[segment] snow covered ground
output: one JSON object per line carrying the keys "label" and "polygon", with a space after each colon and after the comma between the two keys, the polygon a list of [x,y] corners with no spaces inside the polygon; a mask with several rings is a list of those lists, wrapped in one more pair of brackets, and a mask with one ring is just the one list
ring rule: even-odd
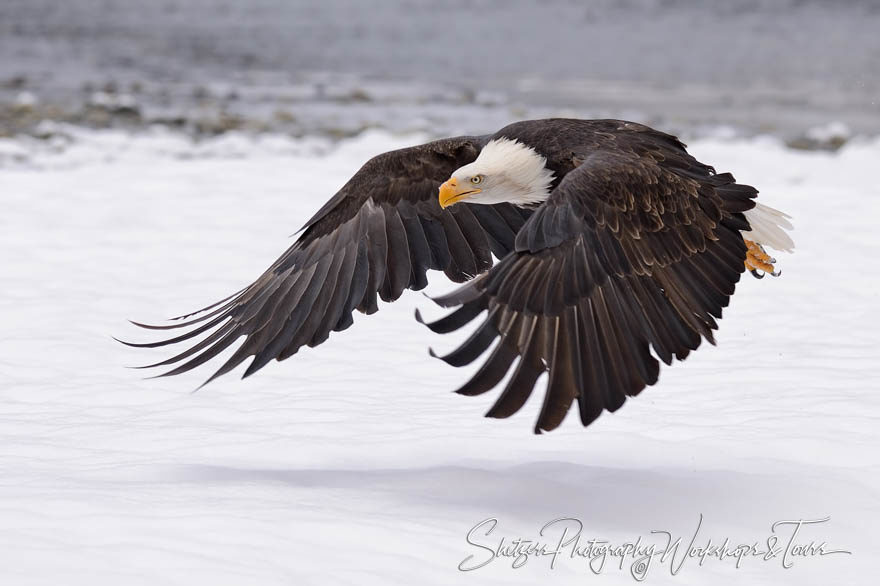
{"label": "snow covered ground", "polygon": [[[880,140],[855,140],[836,153],[791,151],[774,139],[704,140],[690,145],[693,154],[761,190],[764,201],[795,216],[797,253],[779,256],[780,279],[743,279],[721,324],[717,347],[708,346],[661,373],[660,383],[584,430],[572,415],[557,432],[538,437],[531,433],[538,401],[508,421],[481,418],[496,394],[470,399],[449,393],[470,374],[427,357],[426,347],[453,348],[455,339],[433,335],[411,318],[416,307],[433,316],[442,313],[420,294],[412,292],[327,342],[242,382],[231,374],[192,394],[211,369],[169,379],[142,380],[143,372],[123,367],[156,361],[167,354],[127,349],[110,338],[148,339],[124,320],[156,321],[202,306],[246,285],[289,245],[287,237],[371,155],[425,138],[370,132],[335,146],[316,141],[232,137],[196,146],[169,135],[92,134],[57,152],[17,140],[0,143],[0,280],[0,584],[404,584],[633,583],[631,557],[600,569],[565,549],[551,569],[551,556],[533,557],[517,570],[506,557],[465,573],[457,568],[483,562],[500,539],[541,539],[552,546],[562,533],[558,523],[539,536],[542,525],[563,516],[582,521],[581,548],[591,539],[663,545],[662,529],[683,540],[674,560],[654,558],[646,582],[681,584],[872,584],[880,517],[880,379],[877,375],[880,187]],[[853,552],[824,555],[764,558],[686,560],[673,576],[702,514],[697,544],[729,542],[766,547],[774,521],[831,517],[827,522],[803,527],[795,540]],[[468,544],[467,532],[488,517],[499,521],[493,533],[477,531]],[[450,288],[441,275],[434,275],[431,293]],[[778,547],[785,548],[791,529],[778,526]]]}

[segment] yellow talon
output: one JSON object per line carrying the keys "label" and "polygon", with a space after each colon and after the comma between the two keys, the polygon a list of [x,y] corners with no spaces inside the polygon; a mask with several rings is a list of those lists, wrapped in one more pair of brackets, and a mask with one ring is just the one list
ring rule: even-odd
{"label": "yellow talon", "polygon": [[745,261],[745,268],[755,274],[755,271],[762,271],[774,275],[774,266],[775,260],[766,253],[761,245],[753,241],[745,240],[748,249]]}

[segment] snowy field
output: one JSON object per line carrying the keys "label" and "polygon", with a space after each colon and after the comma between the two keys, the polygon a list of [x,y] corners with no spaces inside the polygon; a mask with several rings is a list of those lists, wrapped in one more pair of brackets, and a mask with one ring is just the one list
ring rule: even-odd
{"label": "snowy field", "polygon": [[[565,516],[583,522],[581,548],[591,539],[664,545],[661,529],[684,541],[674,561],[653,559],[646,582],[662,584],[869,584],[875,581],[880,513],[880,378],[877,373],[880,219],[879,140],[854,140],[837,153],[792,151],[771,138],[702,140],[691,145],[693,154],[761,190],[762,200],[795,216],[797,254],[778,255],[781,279],[743,279],[720,325],[717,347],[707,346],[662,373],[660,383],[584,430],[572,414],[555,433],[532,435],[538,400],[507,421],[481,418],[498,393],[470,399],[449,393],[470,374],[428,357],[426,348],[451,349],[456,339],[432,334],[412,319],[417,306],[431,317],[443,313],[419,293],[410,293],[327,342],[242,382],[233,373],[192,394],[212,369],[154,381],[124,366],[151,363],[169,355],[123,347],[111,335],[140,342],[150,338],[125,320],[156,321],[212,303],[251,281],[291,243],[288,237],[371,155],[426,138],[370,132],[335,146],[316,140],[228,137],[196,146],[169,135],[88,134],[60,152],[19,139],[0,142],[0,242],[3,291],[0,302],[0,583],[13,585],[302,584],[632,584],[632,557],[596,568],[566,549],[551,568],[551,556],[532,557],[518,570],[504,556],[468,573],[458,567],[479,564],[500,539],[536,539],[543,524]],[[802,528],[794,542],[853,552],[823,555],[764,558],[687,560],[676,570],[702,514],[704,519],[695,543],[766,544],[774,521],[831,518]],[[479,531],[468,545],[467,532],[488,517],[499,521],[491,536]],[[450,289],[442,275],[434,274],[430,293]],[[558,524],[540,538],[553,546],[562,533]],[[781,548],[792,530],[777,528]]]}

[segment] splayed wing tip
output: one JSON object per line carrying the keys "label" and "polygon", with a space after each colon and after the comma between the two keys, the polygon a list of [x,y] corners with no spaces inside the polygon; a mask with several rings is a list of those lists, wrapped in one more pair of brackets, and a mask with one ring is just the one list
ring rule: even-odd
{"label": "splayed wing tip", "polygon": [[176,321],[183,320],[215,308],[220,305],[237,297],[249,288],[246,286],[226,297],[210,305],[195,311],[179,316],[168,318],[168,321]]}
{"label": "splayed wing tip", "polygon": [[126,341],[113,336],[110,337],[117,342],[130,347],[138,348],[149,347],[148,344],[150,343],[135,343]]}
{"label": "splayed wing tip", "polygon": [[142,370],[152,368],[158,365],[152,364],[150,365],[126,366],[123,367],[127,369],[138,370]]}

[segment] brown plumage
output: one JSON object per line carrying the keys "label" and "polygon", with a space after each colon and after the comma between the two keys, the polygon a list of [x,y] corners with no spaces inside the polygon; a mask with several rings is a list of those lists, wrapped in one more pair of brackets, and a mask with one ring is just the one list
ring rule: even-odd
{"label": "brown plumage", "polygon": [[[548,372],[547,389],[535,431],[555,429],[576,400],[582,424],[588,425],[605,409],[613,411],[659,377],[659,360],[683,359],[705,339],[709,340],[743,270],[747,250],[741,232],[750,228],[744,212],[752,208],[757,191],[693,159],[677,139],[639,124],[613,120],[588,121],[556,119],[515,123],[493,135],[447,139],[379,155],[369,162],[307,222],[298,241],[249,287],[197,317],[154,329],[196,328],[186,334],[141,346],[152,347],[208,336],[184,352],[152,366],[181,364],[165,374],[179,374],[202,364],[244,336],[244,342],[210,379],[228,372],[253,355],[246,377],[273,359],[284,360],[304,345],[315,346],[352,324],[352,310],[375,313],[378,296],[387,302],[398,298],[405,289],[423,289],[428,269],[441,270],[455,282],[471,281],[436,302],[457,310],[428,326],[436,332],[451,332],[484,315],[472,336],[443,360],[457,367],[486,356],[482,367],[457,392],[472,396],[495,388],[512,368],[514,372],[487,416],[506,417],[522,408],[541,373]],[[508,204],[439,206],[437,188],[457,169],[475,161],[488,142],[502,138],[517,140],[545,158],[554,178],[546,201],[527,209]]]}

